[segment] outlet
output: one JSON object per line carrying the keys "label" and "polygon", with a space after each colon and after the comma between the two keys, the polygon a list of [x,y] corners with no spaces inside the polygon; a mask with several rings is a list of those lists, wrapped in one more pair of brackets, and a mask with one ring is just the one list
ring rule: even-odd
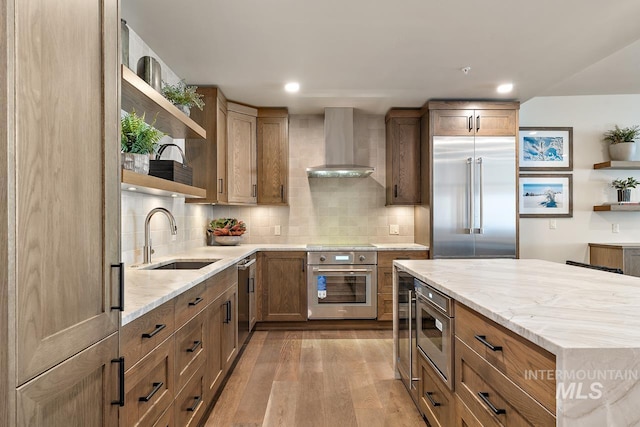
{"label": "outlet", "polygon": [[550,219],[549,222],[549,229],[555,230],[556,228],[557,230],[557,221],[554,219]]}
{"label": "outlet", "polygon": [[399,225],[397,224],[391,224],[389,227],[389,234],[392,235],[399,235]]}
{"label": "outlet", "polygon": [[281,226],[279,225],[275,225],[274,228],[274,235],[279,236],[281,235]]}
{"label": "outlet", "polygon": [[619,233],[620,231],[619,224],[615,223],[613,224],[612,225],[612,233]]}

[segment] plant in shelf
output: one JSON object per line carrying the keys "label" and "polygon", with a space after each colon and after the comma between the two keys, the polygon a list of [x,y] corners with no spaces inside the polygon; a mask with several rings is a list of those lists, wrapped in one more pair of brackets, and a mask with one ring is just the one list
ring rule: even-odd
{"label": "plant in shelf", "polygon": [[149,159],[151,154],[155,153],[159,141],[165,134],[153,127],[154,122],[150,125],[145,122],[145,114],[138,116],[134,110],[121,118],[121,152],[122,168],[142,174],[148,174],[149,170]]}
{"label": "plant in shelf", "polygon": [[194,106],[202,110],[204,106],[203,95],[197,93],[197,86],[190,86],[186,84],[184,79],[178,82],[177,84],[173,85],[163,82],[162,95],[168,100],[182,111],[188,116],[190,115],[190,109]]}
{"label": "plant in shelf", "polygon": [[245,223],[234,218],[219,218],[211,221],[207,230],[207,245],[212,246],[214,242],[220,245],[237,245],[240,241],[242,236],[246,231],[246,227]]}
{"label": "plant in shelf", "polygon": [[612,160],[627,161],[632,160],[636,150],[635,140],[640,136],[640,127],[639,125],[621,128],[616,124],[614,128],[604,133],[604,141],[609,142],[609,153]]}
{"label": "plant in shelf", "polygon": [[617,190],[618,202],[630,202],[630,198],[631,188],[635,189],[639,182],[633,177],[629,177],[626,179],[617,179],[611,182],[611,186]]}

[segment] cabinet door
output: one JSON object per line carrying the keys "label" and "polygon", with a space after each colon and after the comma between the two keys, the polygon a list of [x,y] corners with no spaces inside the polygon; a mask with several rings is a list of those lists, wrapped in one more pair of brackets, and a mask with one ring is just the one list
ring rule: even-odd
{"label": "cabinet door", "polygon": [[466,136],[474,134],[474,110],[457,109],[455,110],[432,110],[431,115],[433,136]]}
{"label": "cabinet door", "polygon": [[219,91],[216,100],[216,149],[217,155],[216,160],[217,170],[216,179],[216,188],[217,200],[220,202],[227,202],[229,197],[228,190],[227,158],[228,152],[228,131],[227,127],[228,117],[227,106],[226,101]]}
{"label": "cabinet door", "polygon": [[223,366],[221,354],[222,332],[222,325],[226,315],[225,306],[225,295],[223,294],[213,301],[208,307],[205,312],[206,321],[205,338],[208,345],[206,349],[206,373],[205,378],[206,390],[205,394],[206,398],[207,406],[215,394],[219,387],[223,378]]}
{"label": "cabinet door", "polygon": [[112,405],[112,401],[118,401],[118,365],[111,360],[118,358],[118,334],[113,335],[93,345],[17,389],[17,426],[54,426],[77,427],[95,426],[112,427],[118,425],[118,405]]}
{"label": "cabinet door", "polygon": [[16,268],[17,378],[20,385],[118,330],[119,312],[110,308],[118,304],[117,270],[111,268],[120,260],[119,241],[119,174],[118,41],[118,2],[114,0],[77,2],[15,2],[15,56],[8,61],[15,66],[15,171],[16,251]]}
{"label": "cabinet door", "polygon": [[222,325],[221,350],[221,359],[224,367],[223,370],[226,373],[231,366],[238,352],[238,343],[237,324],[238,320],[237,313],[237,288],[235,286],[225,293],[224,309],[227,312],[223,313],[224,318]]}
{"label": "cabinet door", "polygon": [[474,117],[474,123],[476,135],[481,136],[515,136],[517,131],[516,126],[516,110],[475,110]]}
{"label": "cabinet door", "polygon": [[306,255],[304,252],[268,252],[263,254],[261,281],[262,295],[262,321],[307,321]]}
{"label": "cabinet door", "polygon": [[256,137],[256,117],[230,110],[228,110],[228,124],[227,135],[228,147],[227,151],[228,199],[228,203],[251,204],[256,204],[257,198]]}
{"label": "cabinet door", "polygon": [[288,134],[288,117],[258,117],[257,123],[258,165],[258,204],[287,205],[288,159],[289,155]]}
{"label": "cabinet door", "polygon": [[387,205],[403,205],[420,204],[421,192],[420,180],[421,176],[420,165],[420,117],[400,117],[390,119],[387,123],[387,138],[386,142],[387,166]]}

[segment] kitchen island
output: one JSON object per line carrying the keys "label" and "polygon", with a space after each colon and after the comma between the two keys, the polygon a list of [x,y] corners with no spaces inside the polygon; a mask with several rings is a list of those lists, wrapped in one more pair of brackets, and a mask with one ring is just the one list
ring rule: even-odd
{"label": "kitchen island", "polygon": [[[405,271],[455,300],[456,308],[465,306],[554,355],[556,363],[555,372],[540,372],[541,376],[552,377],[556,380],[556,422],[558,426],[640,426],[640,279],[632,277],[538,260],[485,259],[481,260],[394,261],[395,268]],[[397,334],[398,315],[394,312],[394,338]],[[397,274],[394,274],[394,288],[397,287]],[[460,382],[456,371],[456,387]],[[463,325],[456,323],[456,331]]]}

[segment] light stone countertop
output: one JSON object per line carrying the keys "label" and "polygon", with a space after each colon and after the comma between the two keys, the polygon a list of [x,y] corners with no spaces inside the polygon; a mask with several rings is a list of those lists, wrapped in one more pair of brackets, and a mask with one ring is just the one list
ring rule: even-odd
{"label": "light stone countertop", "polygon": [[[127,266],[125,273],[125,309],[121,314],[121,322],[123,326],[225,269],[235,264],[242,259],[259,251],[320,251],[319,247],[308,248],[303,244],[265,244],[259,245],[241,244],[237,246],[208,246],[192,249],[184,252],[161,257],[152,257],[152,264]],[[200,260],[219,259],[219,261],[198,270],[150,270],[144,269],[153,266],[157,266],[176,259],[181,260]],[[374,244],[370,247],[360,247],[356,245],[352,247],[339,246],[333,247],[325,246],[324,250],[336,250],[347,251],[356,249],[365,251],[392,250],[427,250],[426,246],[410,243],[405,244]]]}
{"label": "light stone countertop", "polygon": [[[640,278],[539,260],[527,259],[514,260],[504,259],[460,260],[393,261],[396,266],[523,337],[556,355],[557,383],[566,390],[574,382],[582,386],[582,395],[567,392],[566,397],[560,389],[557,398],[557,426],[640,426],[640,411],[636,410],[640,402]],[[604,390],[601,396],[589,395],[594,384]],[[394,278],[394,296],[397,284]]]}

